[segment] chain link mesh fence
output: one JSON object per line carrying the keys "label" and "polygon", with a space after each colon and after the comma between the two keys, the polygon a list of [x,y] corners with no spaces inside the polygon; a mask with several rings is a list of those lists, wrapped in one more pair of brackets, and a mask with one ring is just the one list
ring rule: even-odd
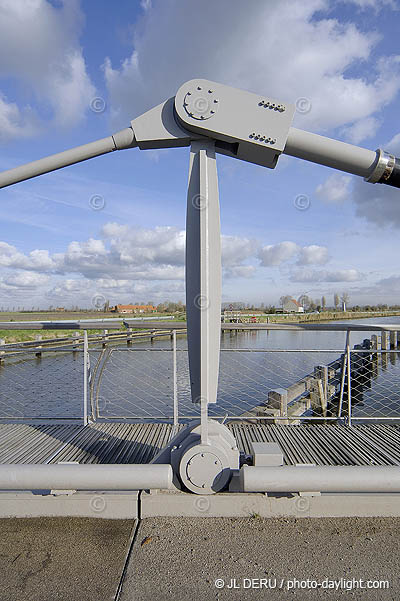
{"label": "chain link mesh fence", "polygon": [[[365,420],[400,419],[400,346],[397,333],[374,335],[352,348],[314,349],[246,348],[221,348],[217,403],[209,405],[209,417],[266,419],[278,423],[297,423],[308,420]],[[104,348],[91,346],[87,354],[88,380],[87,398],[88,412],[95,419],[173,420],[174,408],[178,408],[180,421],[200,416],[200,408],[191,402],[188,354],[186,348],[170,349],[161,343],[150,348],[108,345]],[[35,347],[18,351],[8,351],[0,354],[0,419],[82,419],[85,400],[83,375],[85,359],[84,349],[66,350]]]}
{"label": "chain link mesh fence", "polygon": [[6,353],[0,356],[0,419],[39,419],[73,419],[82,418],[83,404],[83,351],[53,351],[42,353],[41,349],[36,348],[17,353]]}

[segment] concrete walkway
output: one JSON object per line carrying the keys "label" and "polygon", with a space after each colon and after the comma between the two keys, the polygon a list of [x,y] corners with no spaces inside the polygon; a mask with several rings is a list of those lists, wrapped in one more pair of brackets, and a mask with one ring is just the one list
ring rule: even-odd
{"label": "concrete walkway", "polygon": [[[400,519],[386,518],[297,518],[263,519],[255,516],[251,518],[149,518],[141,521],[122,588],[121,601],[197,601],[232,600],[273,601],[331,599],[400,600]],[[362,579],[362,585],[367,586],[366,580],[389,580],[389,589],[357,589],[353,579]],[[327,589],[328,584],[338,589]],[[310,588],[320,583],[320,588]],[[331,584],[328,580],[340,582]]]}
{"label": "concrete walkway", "polygon": [[135,520],[103,520],[94,518],[25,518],[0,519],[0,601],[104,601],[113,601],[122,573]]}
{"label": "concrete walkway", "polygon": [[[276,601],[330,599],[400,600],[400,518],[297,518],[263,519],[255,515],[249,518],[148,518],[141,521],[137,530],[135,520],[110,520],[79,518],[0,519],[0,601],[118,601],[158,601],[271,600]],[[389,585],[373,583],[374,589],[361,588],[377,580],[388,581]],[[134,534],[134,543],[127,563],[127,555]],[[121,594],[116,595],[123,575]]]}

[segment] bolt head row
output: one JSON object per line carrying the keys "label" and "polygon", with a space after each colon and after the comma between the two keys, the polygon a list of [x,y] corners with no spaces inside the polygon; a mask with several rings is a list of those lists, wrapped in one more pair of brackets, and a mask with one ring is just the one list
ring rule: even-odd
{"label": "bolt head row", "polygon": [[252,139],[271,144],[275,144],[277,141],[277,139],[275,138],[268,137],[264,135],[255,133],[256,132],[252,132],[249,136],[250,139]]}
{"label": "bolt head row", "polygon": [[268,101],[261,100],[258,104],[258,106],[266,108],[280,112],[284,112],[286,108],[284,105],[280,104],[271,103]]}

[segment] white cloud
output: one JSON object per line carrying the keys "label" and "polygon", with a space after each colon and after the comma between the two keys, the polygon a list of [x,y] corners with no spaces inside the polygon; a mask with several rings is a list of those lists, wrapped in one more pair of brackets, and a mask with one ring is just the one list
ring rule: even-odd
{"label": "white cloud", "polygon": [[33,272],[24,271],[8,275],[8,276],[1,278],[0,286],[4,289],[5,288],[36,288],[45,285],[49,280],[48,276],[44,274],[40,274]]}
{"label": "white cloud", "polygon": [[255,275],[256,267],[252,265],[240,265],[236,266],[229,267],[224,270],[224,277],[236,279],[237,278],[250,278]]}
{"label": "white cloud", "polygon": [[291,241],[285,241],[277,244],[264,246],[260,249],[258,255],[262,266],[266,267],[273,266],[279,266],[289,261],[297,256],[297,265],[324,264],[328,262],[329,258],[328,250],[325,246],[313,245],[301,247],[297,244]]}
{"label": "white cloud", "polygon": [[[310,98],[312,108],[307,114],[297,114],[296,121],[303,129],[325,130],[346,125],[352,126],[348,134],[359,141],[377,125],[374,115],[395,97],[400,87],[399,60],[397,56],[376,56],[375,48],[380,38],[374,31],[362,31],[352,23],[329,18],[329,11],[333,4],[326,0],[312,0],[294,5],[292,0],[269,1],[253,0],[250,9],[247,3],[236,3],[233,11],[231,0],[221,0],[211,5],[200,4],[195,0],[178,3],[171,0],[158,0],[135,28],[132,43],[132,53],[118,66],[113,66],[109,59],[105,60],[104,71],[113,111],[122,124],[174,94],[182,83],[194,77],[203,77],[259,93],[265,93],[287,102],[294,102],[301,97]],[[345,76],[344,73],[355,66],[359,68],[358,76]],[[166,26],[178,35],[165,35]],[[252,41],[247,44],[238,44],[238,39]],[[204,47],[205,31],[207,43]]]}
{"label": "white cloud", "polygon": [[356,5],[360,8],[364,9],[368,9],[370,8],[376,10],[382,9],[383,7],[388,6],[392,8],[397,8],[397,3],[393,0],[340,0],[343,2],[351,3]]}
{"label": "white cloud", "polygon": [[352,282],[362,280],[364,276],[357,269],[348,269],[335,271],[317,270],[312,270],[305,268],[301,268],[294,270],[290,277],[290,281],[295,282]]}
{"label": "white cloud", "polygon": [[400,155],[400,133],[398,133],[387,143],[384,145],[385,150],[398,156]]}
{"label": "white cloud", "polygon": [[335,173],[330,176],[321,184],[316,187],[316,195],[322,200],[328,204],[340,204],[349,199],[350,197],[350,189],[352,177],[350,176]]}
{"label": "white cloud", "polygon": [[366,139],[374,137],[382,122],[374,117],[367,117],[357,121],[349,127],[343,129],[343,133],[347,140],[353,144],[358,144],[362,141]]}
{"label": "white cloud", "polygon": [[399,189],[381,184],[372,184],[365,182],[358,177],[354,183],[352,196],[356,209],[356,215],[365,219],[369,222],[381,227],[400,228],[400,216]]}
{"label": "white cloud", "polygon": [[17,268],[30,270],[45,271],[51,270],[56,268],[56,263],[50,256],[48,250],[35,250],[26,255],[17,250],[15,246],[10,245],[6,242],[0,241],[0,266],[13,268]]}
{"label": "white cloud", "polygon": [[299,265],[326,264],[329,260],[329,256],[327,247],[315,245],[309,245],[301,248],[298,259],[297,264]]}
{"label": "white cloud", "polygon": [[293,242],[289,241],[285,241],[274,245],[267,245],[260,249],[259,253],[259,257],[261,261],[261,266],[277,266],[290,259],[298,252],[299,248],[297,244]]}
{"label": "white cloud", "polygon": [[222,262],[225,267],[236,266],[245,260],[255,255],[259,247],[259,243],[255,240],[233,236],[221,235],[221,242]]}
{"label": "white cloud", "polygon": [[6,140],[22,136],[23,137],[30,137],[39,132],[38,121],[34,113],[30,107],[26,107],[21,111],[15,102],[8,102],[6,96],[0,92],[0,142]]}
{"label": "white cloud", "polygon": [[[70,127],[81,121],[90,104],[91,99],[96,95],[88,74],[79,41],[79,37],[83,24],[83,18],[79,5],[79,0],[70,0],[57,7],[44,0],[2,0],[0,10],[0,77],[12,79],[22,86],[26,95],[30,100],[30,104],[20,108],[14,101],[5,98],[4,94],[0,96],[0,138],[26,137],[35,134],[43,124],[40,120],[39,113],[51,111],[52,117],[48,122],[51,126]],[[33,104],[38,104],[39,111],[31,109]]]}

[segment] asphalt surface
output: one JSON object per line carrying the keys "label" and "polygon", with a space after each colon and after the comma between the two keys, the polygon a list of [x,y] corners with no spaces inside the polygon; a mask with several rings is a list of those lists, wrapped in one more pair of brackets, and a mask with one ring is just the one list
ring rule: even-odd
{"label": "asphalt surface", "polygon": [[122,573],[135,520],[109,520],[81,518],[21,518],[0,519],[0,601],[52,601],[56,600],[69,601],[113,601]]}
{"label": "asphalt surface", "polygon": [[[321,599],[400,600],[399,562],[400,558],[400,518],[293,518],[265,519],[255,516],[251,518],[147,518],[140,523],[122,587],[120,601],[160,601],[269,600],[276,601],[296,599],[303,601]],[[389,588],[381,588],[387,585],[374,582],[380,580],[389,582]],[[371,589],[363,588],[368,586],[379,587]]]}

